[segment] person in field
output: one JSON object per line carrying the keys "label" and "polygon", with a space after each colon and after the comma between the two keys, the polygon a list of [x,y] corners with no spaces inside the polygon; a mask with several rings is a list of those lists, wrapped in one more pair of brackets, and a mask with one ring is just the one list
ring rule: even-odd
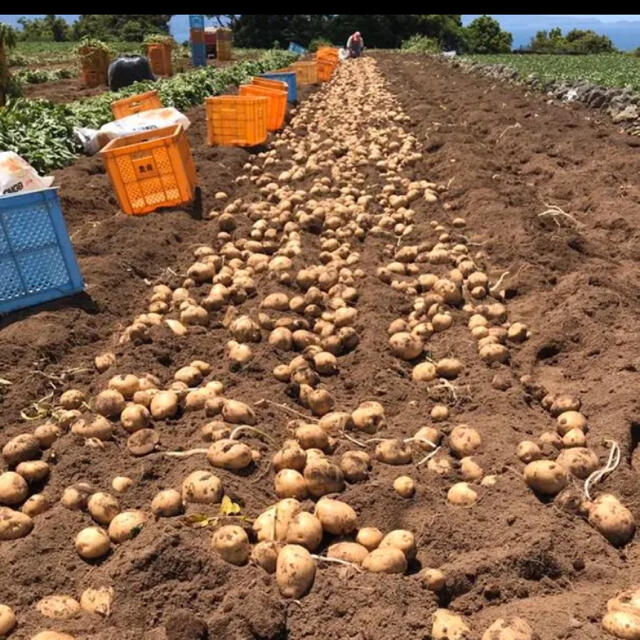
{"label": "person in field", "polygon": [[364,48],[364,43],[361,35],[359,31],[353,34],[348,38],[346,46],[350,57],[355,58],[360,57]]}

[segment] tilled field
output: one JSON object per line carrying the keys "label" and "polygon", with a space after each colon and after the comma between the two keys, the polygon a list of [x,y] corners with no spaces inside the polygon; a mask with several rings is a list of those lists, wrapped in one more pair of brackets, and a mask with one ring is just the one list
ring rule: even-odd
{"label": "tilled field", "polygon": [[[332,81],[306,96],[289,124],[262,153],[205,147],[202,107],[190,112],[190,137],[202,187],[202,202],[188,209],[132,218],[120,215],[99,159],[84,159],[57,174],[67,221],[87,284],[87,295],[8,317],[0,326],[0,386],[4,447],[15,435],[29,434],[3,450],[5,467],[30,478],[28,487],[10,476],[0,483],[0,501],[33,514],[30,520],[4,509],[0,517],[1,542],[0,604],[10,605],[19,623],[10,638],[31,638],[46,628],[83,639],[287,638],[540,640],[602,638],[607,600],[639,580],[631,519],[639,513],[635,464],[638,301],[636,255],[640,163],[632,140],[593,120],[587,109],[547,105],[541,98],[413,56],[381,55],[342,65]],[[88,588],[112,588],[99,612],[87,612],[89,598],[41,602],[52,595],[80,598]],[[287,542],[304,545],[295,576],[288,575],[290,546],[280,553],[276,575],[265,569]],[[101,527],[80,551],[101,557],[81,558],[77,537],[87,527]],[[619,465],[599,481],[593,475],[618,449]],[[517,616],[510,635],[497,631]]]}

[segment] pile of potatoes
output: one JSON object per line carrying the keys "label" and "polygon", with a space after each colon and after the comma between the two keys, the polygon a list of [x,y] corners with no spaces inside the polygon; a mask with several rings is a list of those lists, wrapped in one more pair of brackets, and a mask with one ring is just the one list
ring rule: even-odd
{"label": "pile of potatoes", "polygon": [[611,598],[607,603],[607,611],[602,620],[602,627],[608,634],[624,640],[636,640],[640,639],[640,587],[632,587]]}

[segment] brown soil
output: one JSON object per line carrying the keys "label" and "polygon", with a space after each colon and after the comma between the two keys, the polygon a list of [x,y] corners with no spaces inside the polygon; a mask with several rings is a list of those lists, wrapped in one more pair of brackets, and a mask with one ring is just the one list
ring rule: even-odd
{"label": "brown soil", "polygon": [[[476,640],[494,619],[516,614],[527,619],[542,640],[603,638],[600,622],[608,597],[640,580],[635,542],[618,551],[583,520],[537,498],[523,483],[515,446],[555,427],[553,419],[525,395],[517,378],[528,373],[551,391],[579,394],[590,425],[589,444],[605,459],[604,437],[618,441],[622,451],[622,465],[597,488],[617,495],[640,519],[632,431],[638,404],[635,384],[640,365],[637,242],[640,208],[638,141],[618,135],[612,126],[595,122],[587,108],[548,105],[540,97],[413,56],[379,54],[379,67],[412,121],[410,129],[423,146],[423,160],[406,171],[407,176],[451,185],[442,198],[449,208],[418,200],[412,243],[434,235],[428,221],[466,217],[468,240],[479,244],[492,282],[505,270],[510,318],[527,323],[534,334],[520,347],[512,348],[510,365],[482,365],[461,312],[454,311],[456,329],[435,335],[429,345],[436,359],[452,353],[466,364],[449,429],[463,422],[479,428],[484,444],[476,458],[486,473],[499,476],[493,489],[479,488],[481,500],[471,508],[453,508],[445,499],[459,472],[443,478],[423,467],[374,464],[369,482],[350,485],[341,497],[357,511],[361,523],[385,530],[404,528],[415,532],[419,555],[406,576],[374,575],[321,564],[311,592],[297,603],[281,599],[273,577],[254,567],[232,567],[210,551],[211,530],[188,528],[180,518],[165,518],[144,527],[140,535],[91,567],[76,555],[71,541],[90,516],[56,505],[36,519],[34,531],[22,540],[0,543],[1,574],[0,600],[15,610],[21,625],[12,637],[23,640],[42,628],[61,629],[82,639],[148,640],[215,638],[398,640],[430,638],[431,613],[440,605],[467,617]],[[176,369],[199,357],[213,364],[209,378],[224,381],[228,396],[251,404],[262,398],[294,405],[270,371],[283,360],[263,342],[255,346],[254,363],[240,371],[230,372],[223,351],[229,335],[218,322],[180,342],[163,327],[152,330],[150,343],[118,346],[117,336],[136,314],[146,311],[147,281],[177,284],[165,270],[183,274],[193,261],[193,248],[215,241],[218,225],[198,218],[213,207],[216,191],[257,201],[262,197],[253,185],[233,182],[250,155],[246,150],[205,147],[203,108],[190,110],[190,139],[202,187],[202,204],[138,218],[120,214],[100,158],[86,158],[56,174],[66,220],[87,286],[83,295],[11,315],[0,322],[0,376],[13,384],[0,386],[2,442],[39,424],[23,422],[19,413],[50,392],[77,387],[95,395],[115,373],[154,373],[168,384]],[[359,346],[340,360],[340,373],[323,381],[341,410],[352,410],[360,401],[376,399],[384,404],[389,425],[384,434],[409,436],[426,423],[435,399],[411,381],[411,365],[394,359],[387,346],[388,323],[411,310],[407,298],[375,278],[376,267],[389,261],[385,238],[366,236],[359,265],[367,274],[357,303]],[[154,455],[140,459],[129,456],[120,431],[103,449],[93,449],[68,434],[55,443],[51,478],[43,491],[55,502],[67,485],[84,479],[109,492],[111,477],[128,474],[136,484],[120,501],[126,508],[147,508],[157,490],[178,486],[189,471],[207,467],[201,455],[178,460]],[[36,612],[35,602],[52,592],[79,595],[86,586],[113,585],[117,594],[108,620],[85,614],[72,621],[47,621]],[[273,472],[263,461],[251,478],[219,470],[226,491],[252,517],[274,501]],[[198,431],[207,418],[200,411],[156,425],[163,449],[202,447]],[[259,427],[282,441],[289,416],[275,407],[259,408]],[[438,598],[422,585],[416,573],[425,566],[440,567],[447,576],[447,586]],[[548,203],[557,205],[580,221],[579,228],[557,227],[552,220],[538,217]],[[395,476],[410,474],[418,485],[414,499],[400,500],[390,486]],[[117,352],[117,366],[97,376],[92,358],[108,348]],[[295,259],[297,267],[317,261],[318,238],[303,232],[306,254]],[[497,391],[490,382],[498,371],[513,382],[505,392]],[[263,274],[257,281],[261,297],[279,288]],[[244,237],[252,223],[239,215],[236,237]],[[250,443],[269,457],[274,449],[251,437]],[[369,192],[382,182],[376,171],[370,171]],[[238,307],[243,314],[257,305],[251,298]],[[271,167],[274,176],[289,165]]]}

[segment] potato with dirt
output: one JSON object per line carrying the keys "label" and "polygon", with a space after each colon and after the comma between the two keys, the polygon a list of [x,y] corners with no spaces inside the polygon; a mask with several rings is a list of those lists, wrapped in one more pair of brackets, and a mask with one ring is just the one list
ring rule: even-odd
{"label": "potato with dirt", "polygon": [[303,474],[309,494],[314,497],[320,497],[332,493],[338,493],[343,491],[345,486],[343,472],[339,467],[326,458],[317,458],[309,460],[309,449],[307,452],[307,462]]}
{"label": "potato with dirt", "polygon": [[230,439],[225,438],[212,443],[207,451],[207,460],[212,466],[229,470],[238,470],[245,469],[253,463],[253,458],[251,450],[246,444]]}
{"label": "potato with dirt", "polygon": [[340,468],[346,480],[351,483],[363,481],[367,479],[371,468],[371,458],[366,452],[358,450],[344,452],[340,460]]}
{"label": "potato with dirt", "polygon": [[316,565],[308,550],[301,546],[292,544],[288,544],[283,547],[278,556],[276,568],[276,581],[280,592],[284,597],[298,599],[308,592],[314,581],[316,570]]}
{"label": "potato with dirt", "polygon": [[433,616],[433,620],[431,634],[432,640],[469,640],[471,637],[471,630],[462,617],[443,608],[437,609]]}
{"label": "potato with dirt", "polygon": [[524,477],[525,481],[531,489],[537,493],[549,495],[554,495],[558,493],[568,484],[569,478],[567,469],[559,463],[547,460],[536,460],[527,464],[524,470]]}
{"label": "potato with dirt", "polygon": [[285,498],[263,511],[255,520],[252,527],[258,541],[277,541],[281,542],[286,540],[288,529],[292,521],[301,511],[301,504],[297,499],[291,498]]}
{"label": "potato with dirt", "polygon": [[401,550],[394,547],[390,547],[385,549],[373,549],[362,562],[362,566],[365,570],[373,573],[404,574],[407,569],[408,563],[405,555]]}
{"label": "potato with dirt", "polygon": [[0,473],[0,505],[11,506],[19,504],[25,501],[29,494],[29,490],[27,482],[19,473],[11,471]]}
{"label": "potato with dirt", "polygon": [[315,551],[321,543],[323,536],[323,526],[319,519],[314,515],[302,510],[289,521],[286,533],[286,542],[289,544],[295,544],[303,546],[310,551]]}
{"label": "potato with dirt", "polygon": [[615,546],[622,546],[626,544],[633,538],[636,527],[633,515],[616,497],[610,494],[601,494],[592,502],[586,502],[585,507],[588,514],[588,522]]}
{"label": "potato with dirt", "polygon": [[104,556],[110,552],[110,539],[105,530],[99,527],[87,527],[78,533],[75,540],[75,547],[77,552],[83,559],[90,560],[96,559]]}
{"label": "potato with dirt", "polygon": [[212,547],[225,561],[238,566],[245,564],[248,560],[251,550],[248,537],[244,529],[235,525],[226,525],[218,529],[214,534],[212,540]]}
{"label": "potato with dirt", "polygon": [[315,514],[320,521],[324,530],[328,533],[335,535],[347,535],[356,529],[357,525],[357,515],[354,509],[344,502],[330,498],[323,497],[316,503]]}
{"label": "potato with dirt", "polygon": [[34,524],[33,520],[29,515],[12,509],[8,507],[0,507],[0,541],[4,541],[15,540],[26,536],[32,531]]}
{"label": "potato with dirt", "polygon": [[481,640],[538,640],[541,638],[533,630],[527,621],[522,618],[516,617],[510,617],[506,619],[500,617],[486,629],[482,636]]}
{"label": "potato with dirt", "polygon": [[221,502],[223,492],[221,480],[217,476],[206,470],[196,470],[189,474],[182,484],[182,499],[185,503],[206,504],[212,504]]}

